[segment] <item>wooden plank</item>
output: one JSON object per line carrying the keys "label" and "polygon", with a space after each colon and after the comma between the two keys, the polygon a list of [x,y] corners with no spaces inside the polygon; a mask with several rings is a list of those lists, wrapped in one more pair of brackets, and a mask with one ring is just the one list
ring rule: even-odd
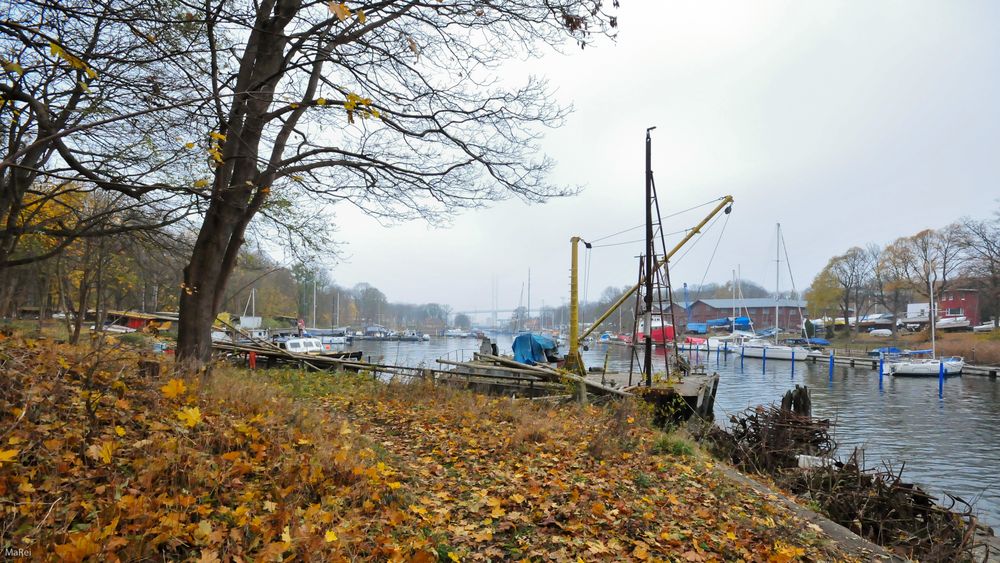
{"label": "wooden plank", "polygon": [[622,397],[628,397],[632,394],[620,390],[611,388],[589,381],[582,377],[568,372],[537,365],[533,366],[528,366],[509,359],[487,354],[479,354],[476,356],[511,367],[517,367],[524,366],[526,370],[544,375],[553,380],[560,381],[564,378],[578,383],[582,382],[589,388],[599,394],[603,393],[616,395]]}

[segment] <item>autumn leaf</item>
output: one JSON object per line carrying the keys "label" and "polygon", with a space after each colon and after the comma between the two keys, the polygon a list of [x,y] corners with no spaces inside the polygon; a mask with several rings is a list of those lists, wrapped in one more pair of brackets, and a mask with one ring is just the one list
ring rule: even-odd
{"label": "autumn leaf", "polygon": [[11,449],[9,450],[0,450],[0,467],[4,463],[8,463],[14,461],[17,457],[19,450],[15,449]]}
{"label": "autumn leaf", "polygon": [[341,21],[345,21],[351,14],[349,9],[345,3],[332,1],[328,5],[329,11],[337,17]]}
{"label": "autumn leaf", "polygon": [[[176,398],[182,395],[186,392],[187,388],[183,380],[179,379],[170,379],[167,384],[160,388],[163,393],[167,398],[172,399]],[[198,182],[202,182],[204,180],[200,180],[194,184],[198,187]]]}
{"label": "autumn leaf", "polygon": [[201,415],[199,407],[190,407],[181,409],[176,412],[177,418],[183,422],[187,427],[192,428],[196,426],[201,420]]}
{"label": "autumn leaf", "polygon": [[115,430],[116,434],[120,437],[124,436],[126,432],[124,428],[121,426],[115,426]]}
{"label": "autumn leaf", "polygon": [[225,142],[227,139],[226,135],[214,131],[209,133],[209,136],[213,139]]}
{"label": "autumn leaf", "polygon": [[358,18],[359,23],[364,24],[366,23],[366,15],[364,11],[360,9],[358,9],[356,14],[357,20]]}
{"label": "autumn leaf", "polygon": [[8,72],[13,72],[19,75],[23,75],[24,71],[23,67],[19,63],[13,62],[3,61],[2,64],[3,69]]}
{"label": "autumn leaf", "polygon": [[101,445],[93,444],[87,450],[87,456],[93,459],[102,461],[105,464],[110,464],[112,460],[113,454],[117,447],[113,442],[105,441]]}
{"label": "autumn leaf", "polygon": [[328,543],[334,542],[338,540],[338,535],[337,537],[336,533],[331,530],[327,530],[324,535],[324,540]]}

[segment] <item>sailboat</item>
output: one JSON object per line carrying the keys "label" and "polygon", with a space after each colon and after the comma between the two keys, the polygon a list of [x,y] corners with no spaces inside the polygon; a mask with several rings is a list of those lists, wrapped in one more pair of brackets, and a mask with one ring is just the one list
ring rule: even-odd
{"label": "sailboat", "polygon": [[792,361],[805,361],[814,351],[801,346],[778,345],[778,336],[780,332],[778,321],[780,300],[778,297],[779,293],[780,277],[781,231],[779,222],[777,226],[777,269],[775,299],[775,325],[773,342],[759,338],[746,339],[738,344],[738,350],[743,357],[787,360]]}
{"label": "sailboat", "polygon": [[[949,357],[936,358],[936,352],[935,323],[931,322],[931,342],[932,346],[930,350],[909,351],[903,354],[900,358],[891,360],[888,365],[888,372],[895,376],[929,376],[936,377],[941,375],[942,371],[945,376],[961,375],[964,368],[964,358],[955,356]],[[934,298],[933,284],[931,284],[930,291],[931,315],[935,314],[934,309],[936,309]],[[930,357],[920,357],[929,353]]]}

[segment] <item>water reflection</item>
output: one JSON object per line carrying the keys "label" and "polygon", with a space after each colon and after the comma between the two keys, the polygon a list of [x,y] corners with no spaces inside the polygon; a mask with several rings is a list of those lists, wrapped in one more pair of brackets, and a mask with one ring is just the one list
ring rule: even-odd
{"label": "water reflection", "polygon": [[[777,402],[785,391],[800,383],[810,388],[815,416],[830,418],[836,423],[835,438],[844,457],[856,447],[864,448],[868,466],[887,460],[897,468],[905,462],[905,477],[923,485],[936,494],[946,491],[970,501],[974,500],[981,519],[991,526],[1000,527],[1000,408],[1000,382],[976,375],[947,379],[942,400],[938,398],[938,384],[936,378],[884,378],[880,389],[878,371],[836,365],[831,379],[827,362],[796,363],[793,371],[791,362],[748,358],[714,353],[691,354],[691,358],[720,373],[722,378],[716,402],[716,418],[721,424],[728,415],[759,404]],[[471,358],[479,343],[468,339],[433,338],[430,342],[357,342],[353,347],[372,359],[400,365],[433,365],[438,357]],[[623,346],[597,345],[582,353],[587,366],[603,366],[606,361],[611,371],[628,372],[630,359],[629,349]],[[501,353],[510,353],[511,337],[500,336],[497,340]],[[660,351],[654,358],[654,371],[662,371],[664,357]]]}

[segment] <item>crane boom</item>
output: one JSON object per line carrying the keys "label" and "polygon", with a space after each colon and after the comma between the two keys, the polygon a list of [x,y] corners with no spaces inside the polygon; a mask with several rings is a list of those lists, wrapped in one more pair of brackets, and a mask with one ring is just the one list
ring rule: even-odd
{"label": "crane boom", "polygon": [[[727,195],[721,199],[720,203],[700,222],[686,234],[684,238],[660,259],[652,270],[646,273],[646,276],[630,289],[590,326],[579,335],[579,341],[590,334],[616,310],[630,298],[645,282],[648,277],[652,276],[665,265],[666,265],[676,252],[692,238],[716,215],[725,208],[728,214],[734,200],[732,196]],[[571,307],[578,307],[578,303],[571,303]],[[570,350],[570,354],[578,352],[575,350]]]}

